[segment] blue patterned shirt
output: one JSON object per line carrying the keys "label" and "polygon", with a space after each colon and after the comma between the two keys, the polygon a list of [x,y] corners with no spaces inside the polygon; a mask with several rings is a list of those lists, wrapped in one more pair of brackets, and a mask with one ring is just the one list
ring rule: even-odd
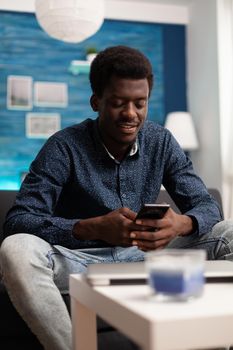
{"label": "blue patterned shirt", "polygon": [[98,120],[88,119],[81,123],[64,129],[51,136],[44,145],[31,165],[30,170],[22,185],[13,207],[8,213],[4,227],[4,236],[16,233],[25,232],[37,235],[52,244],[58,244],[69,248],[100,247],[108,244],[99,240],[94,241],[80,240],[73,237],[72,232],[73,226],[78,220],[106,214],[120,207],[127,207],[137,212],[143,203],[155,203],[162,184],[182,212],[195,218],[199,235],[209,232],[214,224],[221,220],[220,210],[215,200],[211,197],[202,181],[194,172],[191,161],[184,153],[174,138],[168,130],[153,122],[146,121],[138,135],[136,152],[129,153],[122,162],[115,161],[108,153],[101,140],[98,130]]}

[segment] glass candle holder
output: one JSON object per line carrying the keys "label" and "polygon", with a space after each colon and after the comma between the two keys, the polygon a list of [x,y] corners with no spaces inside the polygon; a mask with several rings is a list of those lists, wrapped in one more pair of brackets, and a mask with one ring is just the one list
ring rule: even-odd
{"label": "glass candle holder", "polygon": [[162,300],[187,300],[191,298],[200,296],[202,294],[205,280],[204,275],[204,264],[206,257],[206,253],[204,250],[184,249],[166,249],[162,250],[150,252],[146,254],[146,268],[148,272],[149,279],[148,279],[153,295]]}

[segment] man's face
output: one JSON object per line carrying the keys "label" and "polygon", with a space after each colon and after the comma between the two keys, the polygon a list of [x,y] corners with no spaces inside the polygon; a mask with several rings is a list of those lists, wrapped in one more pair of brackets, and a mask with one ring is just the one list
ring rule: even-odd
{"label": "man's face", "polygon": [[121,147],[125,147],[133,144],[135,140],[139,130],[146,119],[148,107],[149,87],[147,79],[142,79],[136,80],[113,77],[109,85],[105,90],[101,99],[94,94],[91,99],[91,104],[94,110],[99,112],[99,126],[101,134],[106,146],[111,150],[111,148]]}

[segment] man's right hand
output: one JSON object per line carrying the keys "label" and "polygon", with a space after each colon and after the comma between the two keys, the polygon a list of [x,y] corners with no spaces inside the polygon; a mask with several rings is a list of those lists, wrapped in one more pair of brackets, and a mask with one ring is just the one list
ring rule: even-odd
{"label": "man's right hand", "polygon": [[132,239],[130,236],[131,231],[140,231],[149,229],[141,225],[137,225],[134,221],[137,214],[131,210],[127,208],[120,208],[109,213],[105,215],[87,219],[80,220],[74,225],[73,232],[74,237],[81,240],[94,240],[99,239],[104,241],[112,245],[121,246],[132,246]]}

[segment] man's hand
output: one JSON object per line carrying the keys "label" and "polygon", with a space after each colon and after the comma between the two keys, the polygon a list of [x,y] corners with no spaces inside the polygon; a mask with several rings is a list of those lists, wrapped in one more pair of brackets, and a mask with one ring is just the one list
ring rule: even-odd
{"label": "man's hand", "polygon": [[143,230],[131,232],[130,236],[132,239],[132,245],[138,246],[138,248],[144,251],[154,250],[163,248],[173,239],[177,236],[183,236],[193,233],[195,228],[193,220],[189,216],[185,215],[176,214],[170,207],[162,219],[155,220],[149,219],[141,219],[136,221],[136,223],[143,226],[143,227],[148,226],[152,227],[150,231],[143,231]]}
{"label": "man's hand", "polygon": [[136,217],[136,213],[131,210],[127,208],[120,208],[109,213],[105,215],[93,218],[85,219],[78,221],[74,226],[73,230],[73,234],[77,239],[86,240],[92,240],[99,239],[107,242],[112,245],[125,246],[132,246],[132,241],[134,241],[130,237],[131,232],[137,232],[137,234],[142,230],[147,230],[150,228],[142,224],[137,225],[134,221]]}

